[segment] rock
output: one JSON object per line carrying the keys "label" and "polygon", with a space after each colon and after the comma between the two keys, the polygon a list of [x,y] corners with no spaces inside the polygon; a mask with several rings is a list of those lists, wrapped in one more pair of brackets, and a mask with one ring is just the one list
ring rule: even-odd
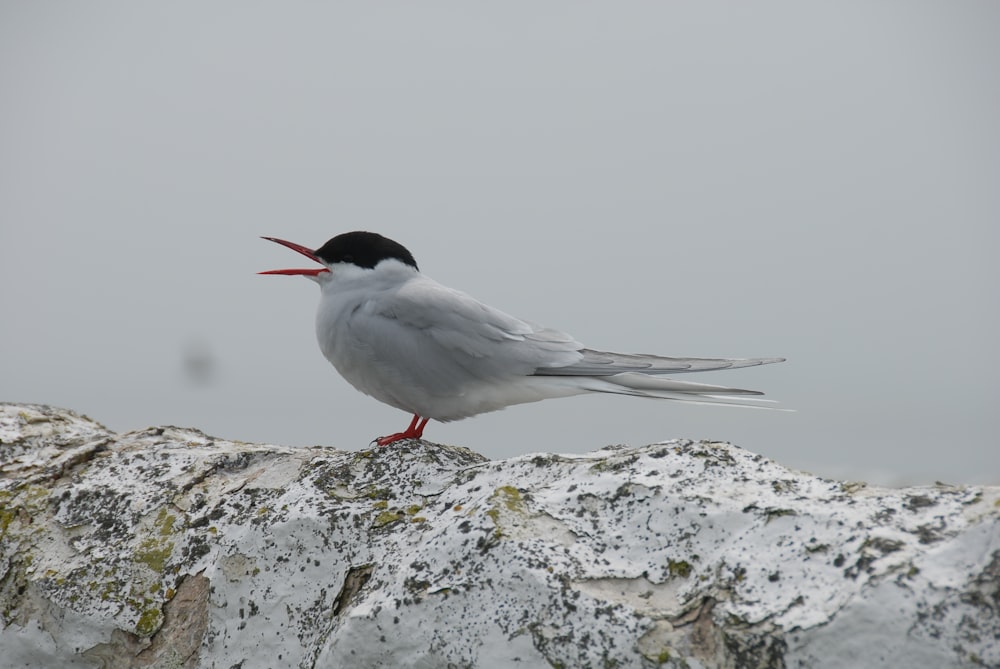
{"label": "rock", "polygon": [[4,667],[548,667],[1000,667],[1000,487],[940,486],[896,490],[828,480],[797,472],[726,443],[673,441],[636,448],[611,447],[587,454],[534,454],[493,462],[467,449],[418,441],[352,452],[323,447],[300,449],[215,439],[196,430],[162,427],[118,435],[73,412],[41,406],[0,404],[0,665]]}

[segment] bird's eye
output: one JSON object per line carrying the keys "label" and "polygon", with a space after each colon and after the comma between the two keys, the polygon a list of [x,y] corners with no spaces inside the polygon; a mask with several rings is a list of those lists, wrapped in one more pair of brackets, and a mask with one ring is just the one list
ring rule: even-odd
{"label": "bird's eye", "polygon": [[342,262],[354,263],[354,258],[352,255],[349,254],[342,256],[341,261]]}

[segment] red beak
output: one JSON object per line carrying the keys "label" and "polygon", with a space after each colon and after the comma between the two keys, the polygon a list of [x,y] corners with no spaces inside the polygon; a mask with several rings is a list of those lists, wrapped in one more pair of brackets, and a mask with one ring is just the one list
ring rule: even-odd
{"label": "red beak", "polygon": [[[310,249],[301,245],[281,239],[268,237],[262,237],[262,239],[268,240],[285,246],[319,263],[324,264],[322,260]],[[259,272],[259,274],[268,275],[295,275],[316,276],[321,273],[330,271],[324,266],[323,268],[313,269],[282,269]]]}

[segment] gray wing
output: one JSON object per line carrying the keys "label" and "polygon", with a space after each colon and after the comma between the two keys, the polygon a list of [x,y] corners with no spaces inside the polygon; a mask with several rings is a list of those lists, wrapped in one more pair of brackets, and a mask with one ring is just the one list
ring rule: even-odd
{"label": "gray wing", "polygon": [[369,342],[377,346],[380,338],[383,348],[406,349],[398,352],[413,365],[421,368],[423,378],[437,378],[436,387],[459,386],[473,379],[487,381],[518,376],[580,376],[607,377],[632,372],[644,375],[656,375],[738,368],[780,362],[783,358],[737,359],[678,358],[639,354],[623,354],[587,349],[572,337],[560,331],[538,326],[481,303],[465,293],[445,287],[425,276],[402,285],[392,296],[384,296],[373,313],[383,325],[368,331]]}
{"label": "gray wing", "polygon": [[410,359],[422,357],[436,369],[423,372],[459,380],[471,377],[486,380],[532,375],[537,368],[566,366],[582,360],[583,345],[565,333],[531,324],[480,302],[466,294],[446,287],[425,276],[402,285],[392,296],[384,296],[376,305],[370,305],[381,324],[369,331],[368,336],[375,339],[385,337],[384,346],[413,347],[409,354]]}
{"label": "gray wing", "polygon": [[625,354],[599,351],[590,349],[581,349],[582,359],[572,364],[561,366],[542,366],[535,370],[534,375],[551,376],[609,376],[623,373],[634,372],[649,375],[669,374],[741,368],[782,362],[785,358],[763,358],[741,359],[668,357],[645,354]]}

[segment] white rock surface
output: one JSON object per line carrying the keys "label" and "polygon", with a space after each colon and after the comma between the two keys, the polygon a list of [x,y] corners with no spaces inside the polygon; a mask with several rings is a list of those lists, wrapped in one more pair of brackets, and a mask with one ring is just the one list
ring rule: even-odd
{"label": "white rock surface", "polygon": [[330,448],[299,449],[220,440],[194,430],[165,427],[118,435],[73,412],[40,406],[6,404],[0,415],[0,667],[183,667],[188,668],[353,667],[1000,667],[1000,488],[943,486],[892,490],[826,480],[792,471],[729,444],[677,441],[636,448],[613,447],[581,455],[536,454],[492,462],[466,449],[418,441],[350,453]]}

